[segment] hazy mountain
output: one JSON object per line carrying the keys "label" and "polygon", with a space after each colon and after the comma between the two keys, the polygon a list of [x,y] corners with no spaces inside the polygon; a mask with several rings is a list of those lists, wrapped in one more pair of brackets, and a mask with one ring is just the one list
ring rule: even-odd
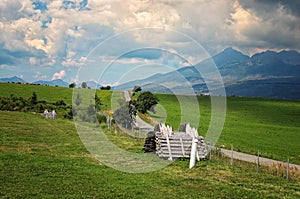
{"label": "hazy mountain", "polygon": [[238,82],[234,84],[226,86],[226,92],[228,96],[232,95],[241,96],[264,97],[265,98],[277,98],[282,99],[299,100],[300,98],[300,78],[292,77],[288,77],[286,78],[274,78],[255,80],[250,80]]}
{"label": "hazy mountain", "polygon": [[[249,60],[250,58],[250,57],[230,47],[225,49],[220,53],[216,55],[215,54],[212,58],[217,67],[220,68],[237,63],[238,63]],[[209,61],[212,59],[207,59],[200,63],[201,64],[203,65],[207,63],[207,61]]]}
{"label": "hazy mountain", "polygon": [[60,79],[54,79],[56,80],[49,81],[39,80],[32,83],[35,84],[48,85],[53,86],[68,87],[69,85],[70,84]]}
{"label": "hazy mountain", "polygon": [[26,81],[16,76],[12,76],[14,77],[6,78],[0,78],[0,82],[13,82],[17,83],[18,82],[25,83]]}
{"label": "hazy mountain", "polygon": [[142,86],[143,90],[149,90],[155,92],[169,93],[171,92],[186,94],[190,93],[190,90],[186,89],[192,87],[197,93],[208,92],[206,84],[197,70],[209,72],[213,65],[214,65],[218,68],[226,87],[227,94],[232,95],[253,96],[292,99],[300,99],[300,53],[296,51],[280,51],[282,52],[267,51],[255,54],[250,57],[232,48],[228,48],[223,51],[199,63],[194,66],[187,67],[183,67],[177,70],[164,74],[157,74],[142,80],[138,80],[120,85],[115,89],[131,89],[136,85]]}

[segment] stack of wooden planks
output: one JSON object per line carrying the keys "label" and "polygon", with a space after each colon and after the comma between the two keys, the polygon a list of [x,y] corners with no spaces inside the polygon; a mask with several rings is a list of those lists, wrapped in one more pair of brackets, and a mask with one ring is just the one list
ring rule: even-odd
{"label": "stack of wooden planks", "polygon": [[164,135],[160,132],[156,132],[155,137],[156,137],[155,142],[156,140],[156,154],[161,158],[167,159],[171,160],[179,158],[190,158],[190,156],[192,144],[193,139],[198,139],[197,158],[198,160],[201,159],[205,158],[207,154],[207,149],[206,145],[202,136],[198,136],[194,138],[184,132],[177,132],[172,135]]}

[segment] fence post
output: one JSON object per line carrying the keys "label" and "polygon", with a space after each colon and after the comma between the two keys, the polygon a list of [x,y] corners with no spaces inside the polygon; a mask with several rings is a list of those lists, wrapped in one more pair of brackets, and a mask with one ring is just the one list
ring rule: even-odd
{"label": "fence post", "polygon": [[258,150],[257,157],[257,166],[256,171],[258,174],[259,170],[260,158],[260,154]]}
{"label": "fence post", "polygon": [[289,178],[289,161],[290,161],[288,157],[287,163],[286,176],[286,180],[290,179]]}
{"label": "fence post", "polygon": [[190,169],[194,167],[196,162],[196,155],[197,151],[198,141],[197,139],[193,138],[192,142],[192,146],[190,156],[190,162],[189,167]]}
{"label": "fence post", "polygon": [[233,165],[233,153],[234,147],[232,143],[231,148],[231,165]]}

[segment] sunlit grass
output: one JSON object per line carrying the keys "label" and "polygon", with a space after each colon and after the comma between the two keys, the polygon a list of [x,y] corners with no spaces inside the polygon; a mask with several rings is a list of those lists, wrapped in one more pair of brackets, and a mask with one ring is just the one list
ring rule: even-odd
{"label": "sunlit grass", "polygon": [[[189,161],[176,161],[172,164],[160,170],[148,173],[134,174],[120,172],[104,165],[92,157],[82,144],[72,120],[59,119],[55,120],[46,120],[41,115],[28,113],[0,111],[0,119],[1,123],[0,130],[0,169],[0,196],[4,198],[33,198],[76,198],[80,197],[87,198],[174,198],[178,197],[183,198],[300,198],[300,182],[286,180],[266,173],[255,173],[255,165],[238,164],[232,167],[227,161],[216,159],[209,161],[198,162],[194,169],[188,169]],[[143,142],[118,133],[110,132],[106,128],[105,132],[108,138],[119,147],[132,152],[140,153]]]}

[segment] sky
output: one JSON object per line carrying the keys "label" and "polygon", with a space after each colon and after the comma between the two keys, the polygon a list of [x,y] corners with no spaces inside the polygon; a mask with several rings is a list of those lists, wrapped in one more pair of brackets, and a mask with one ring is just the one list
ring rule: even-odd
{"label": "sky", "polygon": [[294,49],[300,52],[300,1],[290,0],[181,0],[69,0],[0,0],[0,77],[6,77],[17,76],[27,81],[62,79],[67,82],[96,81],[102,84],[117,85],[124,82],[149,76],[156,73],[162,73],[183,67],[199,63],[203,59],[220,52],[227,47],[232,47],[248,55],[270,49],[276,51]]}

